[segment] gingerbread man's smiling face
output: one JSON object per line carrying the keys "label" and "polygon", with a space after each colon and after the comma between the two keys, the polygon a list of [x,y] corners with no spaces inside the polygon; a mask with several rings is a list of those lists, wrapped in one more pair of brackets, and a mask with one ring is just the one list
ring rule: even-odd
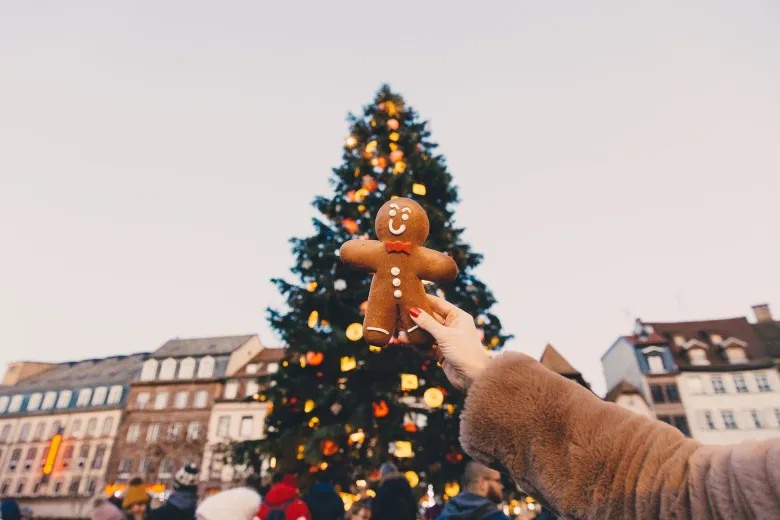
{"label": "gingerbread man's smiling face", "polygon": [[379,239],[384,242],[391,241],[400,241],[409,242],[415,245],[422,245],[429,233],[429,223],[426,213],[419,204],[409,198],[395,198],[384,204],[377,214],[375,225],[375,230]]}

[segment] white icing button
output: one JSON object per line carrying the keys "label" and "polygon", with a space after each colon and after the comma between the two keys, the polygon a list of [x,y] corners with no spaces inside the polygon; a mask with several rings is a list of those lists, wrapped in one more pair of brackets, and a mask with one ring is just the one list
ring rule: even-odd
{"label": "white icing button", "polygon": [[401,282],[399,278],[394,278],[392,284],[393,282],[393,286],[398,287],[401,285]]}
{"label": "white icing button", "polygon": [[402,216],[402,220],[405,221],[407,221],[409,219],[409,215],[407,214],[403,214]]}
{"label": "white icing button", "polygon": [[396,298],[400,298],[402,296],[402,292],[399,290],[395,290],[394,293],[394,297]]}
{"label": "white icing button", "polygon": [[397,213],[396,210],[390,210],[389,214],[391,217],[395,217]]}
{"label": "white icing button", "polygon": [[391,270],[391,274],[394,276],[398,276],[400,273],[400,269],[397,267],[392,267]]}

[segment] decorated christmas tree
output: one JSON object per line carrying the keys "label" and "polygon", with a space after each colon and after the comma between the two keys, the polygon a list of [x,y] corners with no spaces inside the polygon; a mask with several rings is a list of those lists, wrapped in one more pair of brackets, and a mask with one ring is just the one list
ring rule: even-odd
{"label": "decorated christmas tree", "polygon": [[343,264],[338,257],[340,245],[353,238],[374,238],[374,218],[381,205],[395,197],[411,197],[426,210],[431,224],[426,247],[452,255],[460,271],[456,281],[441,285],[424,281],[427,292],[446,298],[475,317],[486,348],[499,349],[509,337],[502,332],[500,320],[489,312],[495,301],[490,291],[472,273],[482,260],[461,238],[463,230],[455,226],[453,211],[459,196],[442,156],[438,155],[427,125],[401,97],[384,85],[361,115],[349,115],[350,130],[345,140],[342,164],[332,171],[333,196],[316,198],[314,204],[323,216],[314,220],[315,234],[291,240],[297,263],[291,270],[299,281],[274,280],[287,302],[285,310],[269,310],[270,323],[289,347],[287,357],[272,381],[256,398],[273,403],[266,423],[267,439],[235,446],[236,460],[252,464],[257,470],[265,460],[276,470],[306,475],[325,470],[347,491],[357,492],[376,476],[382,462],[393,461],[416,488],[432,484],[438,493],[452,492],[466,461],[458,443],[459,417],[464,395],[452,388],[435,360],[433,345],[408,346],[404,332],[399,330],[386,348],[369,345],[363,338],[363,320],[372,276]]}

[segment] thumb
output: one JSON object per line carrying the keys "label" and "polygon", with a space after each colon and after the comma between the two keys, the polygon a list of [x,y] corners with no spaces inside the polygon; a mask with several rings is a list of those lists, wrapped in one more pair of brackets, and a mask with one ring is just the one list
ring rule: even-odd
{"label": "thumb", "polygon": [[438,342],[445,332],[447,328],[434,319],[431,315],[421,309],[415,307],[410,309],[409,313],[413,321],[421,328],[433,335]]}

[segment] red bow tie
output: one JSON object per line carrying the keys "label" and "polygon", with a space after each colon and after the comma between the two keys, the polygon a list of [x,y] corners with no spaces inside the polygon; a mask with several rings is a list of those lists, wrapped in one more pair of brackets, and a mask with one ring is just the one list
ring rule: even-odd
{"label": "red bow tie", "polygon": [[401,242],[399,241],[395,242],[389,241],[391,242],[386,242],[386,248],[388,252],[403,252],[407,254],[411,254],[411,242]]}

